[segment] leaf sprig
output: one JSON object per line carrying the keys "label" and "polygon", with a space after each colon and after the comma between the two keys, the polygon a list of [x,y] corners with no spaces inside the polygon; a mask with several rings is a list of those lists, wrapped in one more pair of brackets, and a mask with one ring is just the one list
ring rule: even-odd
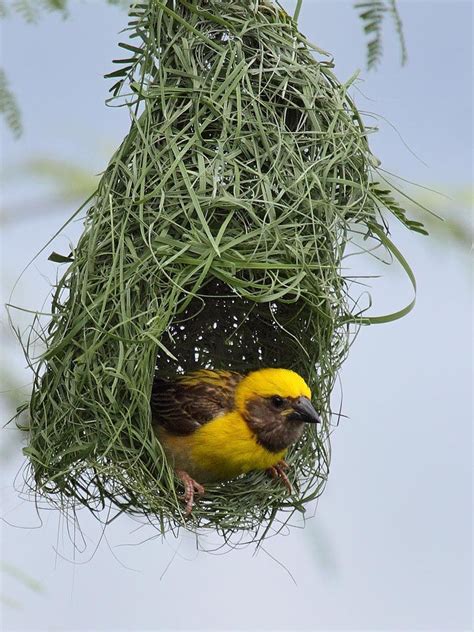
{"label": "leaf sprig", "polygon": [[387,14],[391,16],[399,41],[402,66],[407,62],[407,51],[402,22],[397,5],[396,0],[367,0],[363,2],[359,2],[354,5],[357,10],[364,26],[364,31],[368,37],[367,48],[367,66],[369,70],[375,68],[381,60],[383,55],[383,40],[382,36],[384,20]]}

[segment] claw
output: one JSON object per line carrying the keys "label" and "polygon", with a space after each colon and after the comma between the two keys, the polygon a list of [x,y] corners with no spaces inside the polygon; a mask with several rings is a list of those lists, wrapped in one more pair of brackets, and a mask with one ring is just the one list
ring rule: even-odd
{"label": "claw", "polygon": [[205,488],[193,479],[186,471],[182,470],[176,470],[175,472],[178,477],[182,482],[184,486],[185,493],[179,498],[185,501],[185,517],[190,516],[194,502],[194,494],[203,495],[205,492]]}
{"label": "claw", "polygon": [[289,467],[287,463],[282,460],[266,470],[273,478],[280,478],[280,479],[288,489],[289,493],[292,493],[292,486],[285,471]]}

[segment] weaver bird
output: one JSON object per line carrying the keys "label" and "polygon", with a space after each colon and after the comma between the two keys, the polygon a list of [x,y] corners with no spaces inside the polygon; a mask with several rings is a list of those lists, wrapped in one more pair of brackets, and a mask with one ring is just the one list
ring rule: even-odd
{"label": "weaver bird", "polygon": [[230,371],[198,370],[171,380],[155,378],[151,400],[153,425],[167,457],[184,485],[187,516],[191,512],[195,493],[204,494],[203,484],[228,480],[252,470],[266,470],[274,477],[280,477],[291,492],[291,485],[284,471],[287,466],[284,460],[288,447],[301,437],[305,422],[318,423],[320,419],[311,402],[311,392],[304,379],[290,369],[264,368],[245,375]]}

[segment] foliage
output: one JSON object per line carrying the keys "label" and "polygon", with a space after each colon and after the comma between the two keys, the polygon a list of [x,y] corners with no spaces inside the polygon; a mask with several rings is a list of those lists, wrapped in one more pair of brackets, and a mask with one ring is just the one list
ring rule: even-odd
{"label": "foliage", "polygon": [[394,196],[392,189],[382,188],[384,183],[374,182],[369,186],[369,194],[372,198],[375,204],[379,204],[383,208],[389,209],[392,214],[403,224],[409,229],[424,235],[428,235],[423,223],[412,219],[407,218],[406,210]]}
{"label": "foliage", "polygon": [[[69,0],[0,0],[0,18],[6,18],[17,14],[29,23],[37,23],[44,11],[60,13],[65,19],[68,15]],[[18,106],[17,101],[8,84],[8,79],[3,68],[0,68],[0,115],[3,115],[7,125],[15,136],[19,137],[22,132],[21,112]],[[107,4],[128,7],[131,2],[128,0],[105,0]]]}
{"label": "foliage", "polygon": [[[0,0],[0,17],[6,17],[17,14],[26,21],[32,23],[36,23],[40,19],[42,12],[46,11],[53,12],[57,12],[67,17],[68,13],[68,9],[71,3],[70,0]],[[128,7],[130,4],[130,0],[105,0],[106,4]]]}
{"label": "foliage", "polygon": [[21,136],[22,126],[21,116],[16,99],[9,87],[7,78],[3,69],[0,69],[0,114],[3,114],[8,125],[16,137]]}
{"label": "foliage", "polygon": [[383,53],[382,36],[383,23],[386,15],[390,15],[394,24],[399,41],[401,57],[401,65],[405,64],[407,59],[407,52],[402,23],[397,6],[396,0],[365,0],[367,1],[355,3],[355,7],[359,12],[359,16],[364,25],[364,31],[369,38],[367,45],[367,65],[368,69],[372,69],[378,65],[382,58]]}
{"label": "foliage", "polygon": [[[120,44],[127,57],[116,60],[111,98],[129,109],[132,127],[104,173],[87,214],[84,233],[70,256],[52,259],[69,263],[53,294],[51,320],[44,328],[37,316],[26,351],[35,376],[30,408],[29,444],[25,451],[32,465],[31,487],[62,508],[85,506],[97,513],[111,503],[118,511],[147,516],[163,532],[185,525],[174,477],[151,427],[149,399],[156,364],[160,375],[201,367],[244,369],[281,365],[300,371],[314,388],[325,421],[317,433],[311,428],[289,456],[295,492],[289,499],[284,488],[256,472],[221,485],[210,486],[186,524],[191,528],[212,527],[228,539],[249,529],[263,538],[277,518],[286,521],[322,492],[328,474],[332,387],[351,340],[349,335],[360,323],[385,322],[405,314],[412,305],[390,316],[369,318],[351,297],[349,280],[341,274],[344,249],[362,233],[366,251],[387,248],[414,278],[402,256],[390,241],[383,213],[392,213],[410,229],[422,230],[383,189],[374,186],[376,161],[369,150],[366,128],[344,85],[333,75],[332,64],[298,32],[294,19],[266,2],[251,10],[247,0],[208,0],[191,4],[183,0],[172,9],[167,2],[136,3],[130,13],[129,40]],[[47,350],[38,358],[34,357],[35,336],[42,340]]]}
{"label": "foliage", "polygon": [[[22,570],[15,566],[6,562],[2,562],[0,565],[0,573],[8,576],[8,585],[11,586],[13,581],[18,582],[31,591],[35,593],[42,593],[44,589],[41,583]],[[0,593],[0,601],[4,606],[16,609],[21,609],[22,605],[16,600],[1,592]]]}

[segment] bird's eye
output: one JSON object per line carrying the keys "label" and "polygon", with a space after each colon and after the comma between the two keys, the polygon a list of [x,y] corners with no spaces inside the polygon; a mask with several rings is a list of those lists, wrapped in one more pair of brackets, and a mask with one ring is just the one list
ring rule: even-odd
{"label": "bird's eye", "polygon": [[272,396],[271,399],[272,405],[276,408],[280,408],[282,407],[284,403],[284,399],[279,396]]}

